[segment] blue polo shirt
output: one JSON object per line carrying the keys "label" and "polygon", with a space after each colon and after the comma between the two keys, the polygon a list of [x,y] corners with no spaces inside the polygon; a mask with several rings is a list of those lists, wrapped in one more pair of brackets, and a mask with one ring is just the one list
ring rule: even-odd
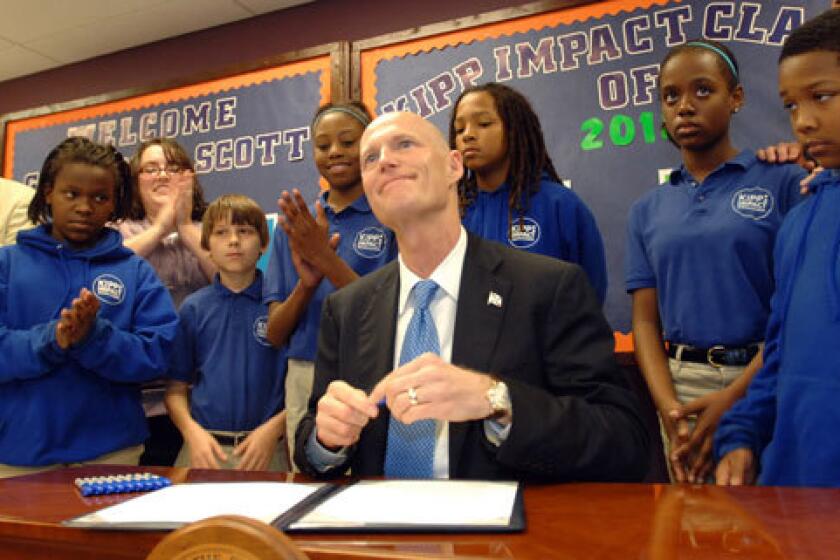
{"label": "blue polo shirt", "polygon": [[717,344],[735,346],[763,340],[770,309],[770,299],[774,289],[772,254],[777,232],[786,213],[801,200],[799,183],[806,173],[799,166],[761,163],[750,150],[745,150],[712,172],[702,183],[698,183],[683,166],[671,173],[669,181],[643,196],[630,210],[625,256],[625,285],[628,292],[643,288],[656,288],[665,340],[707,348]]}
{"label": "blue polo shirt", "polygon": [[251,286],[236,294],[221,284],[218,273],[212,284],[195,292],[186,298],[180,310],[180,324],[170,372],[172,379],[194,383],[191,394],[191,415],[203,428],[216,430],[241,431],[254,429],[283,409],[286,360],[283,351],[274,348],[266,338],[268,314],[268,308],[261,300],[263,286],[262,273],[257,269],[257,276]]}
{"label": "blue polo shirt", "polygon": [[465,210],[462,222],[466,230],[479,236],[519,249],[560,259],[578,264],[584,269],[600,301],[604,301],[607,288],[607,274],[603,241],[593,215],[576,193],[543,175],[537,191],[531,195],[529,205],[523,216],[524,224],[521,228],[518,212],[509,212],[510,185],[506,182],[493,192],[479,190],[476,198]]}
{"label": "blue polo shirt", "polygon": [[[381,224],[374,215],[364,194],[338,213],[334,212],[327,202],[328,192],[319,195],[329,223],[329,234],[340,233],[340,240],[337,253],[355,272],[361,276],[378,269],[396,257],[397,250],[393,232]],[[299,279],[292,261],[288,239],[282,227],[278,226],[275,231],[273,245],[263,290],[263,300],[266,304],[285,301],[293,290]],[[325,277],[320,283],[289,341],[287,353],[289,359],[314,361],[316,355],[322,302],[336,287]],[[309,210],[315,214],[314,206]]]}

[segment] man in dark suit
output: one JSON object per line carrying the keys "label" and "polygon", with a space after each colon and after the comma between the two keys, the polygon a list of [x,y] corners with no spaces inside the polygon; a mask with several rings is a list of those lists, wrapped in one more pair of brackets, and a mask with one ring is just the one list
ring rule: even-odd
{"label": "man in dark suit", "polygon": [[[466,234],[460,224],[456,185],[463,171],[460,153],[450,149],[434,125],[411,113],[394,113],[377,118],[363,134],[361,149],[364,190],[374,212],[381,222],[395,231],[400,259],[331,295],[324,304],[313,394],[309,412],[298,428],[295,462],[307,473],[322,477],[342,475],[351,467],[353,475],[387,475],[386,458],[396,422],[409,425],[428,419],[434,420],[433,477],[552,480],[641,480],[648,466],[648,439],[634,397],[623,382],[613,357],[613,336],[583,272],[575,265],[519,251]],[[414,314],[411,292],[416,282],[433,279],[439,287],[429,307],[439,341],[439,356],[428,352],[399,366],[396,362]]]}

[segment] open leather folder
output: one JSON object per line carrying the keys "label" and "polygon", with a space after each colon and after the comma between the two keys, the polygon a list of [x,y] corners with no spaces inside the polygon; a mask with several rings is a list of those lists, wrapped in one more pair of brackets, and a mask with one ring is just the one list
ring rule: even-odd
{"label": "open leather folder", "polygon": [[353,482],[341,485],[268,482],[244,482],[177,484],[62,522],[66,526],[96,529],[124,529],[147,530],[173,529],[195,521],[219,515],[243,515],[272,525],[286,532],[509,532],[523,531],[525,524],[521,484],[514,482],[431,480],[377,480]]}

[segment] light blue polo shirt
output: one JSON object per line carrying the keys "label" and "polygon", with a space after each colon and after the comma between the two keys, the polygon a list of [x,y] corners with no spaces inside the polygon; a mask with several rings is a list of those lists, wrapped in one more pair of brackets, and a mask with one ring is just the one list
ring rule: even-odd
{"label": "light blue polo shirt", "polygon": [[717,344],[736,346],[763,340],[770,309],[770,299],[774,289],[772,254],[777,232],[786,213],[801,200],[799,182],[806,174],[799,166],[761,163],[751,151],[745,150],[715,170],[699,185],[682,166],[671,173],[669,181],[646,194],[632,206],[629,214],[625,258],[625,285],[628,292],[643,288],[656,288],[665,340],[707,348]]}
{"label": "light blue polo shirt", "polygon": [[[381,224],[374,215],[364,194],[338,213],[334,212],[327,202],[327,191],[320,195],[329,224],[329,234],[340,233],[340,240],[337,253],[360,277],[379,268],[396,258],[397,250],[393,232]],[[263,300],[267,305],[275,301],[282,302],[288,298],[298,281],[298,275],[292,261],[288,238],[279,224],[274,232],[274,241],[263,289]],[[336,287],[325,277],[319,285],[289,341],[287,353],[289,359],[314,361],[316,354],[322,302]],[[310,210],[315,215],[314,205]]]}
{"label": "light blue polo shirt", "polygon": [[536,192],[532,193],[521,225],[518,213],[509,211],[510,185],[506,182],[493,192],[478,191],[476,198],[465,210],[462,222],[466,230],[477,235],[512,247],[578,264],[584,269],[599,299],[603,304],[607,288],[607,274],[603,241],[592,213],[575,192],[560,184],[552,181],[544,173]]}
{"label": "light blue polo shirt", "polygon": [[268,309],[261,301],[263,284],[262,274],[258,269],[254,282],[240,293],[234,293],[220,283],[218,273],[212,284],[195,292],[186,298],[181,307],[179,331],[173,353],[170,375],[173,379],[194,383],[190,399],[192,417],[205,429],[232,431],[245,431],[254,429],[283,409],[286,359],[283,351],[274,348],[266,338]]}

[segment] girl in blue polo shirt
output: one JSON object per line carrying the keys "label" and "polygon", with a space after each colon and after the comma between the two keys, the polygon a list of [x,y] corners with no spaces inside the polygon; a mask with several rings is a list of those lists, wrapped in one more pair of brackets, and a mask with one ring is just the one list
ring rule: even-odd
{"label": "girl in blue polo shirt", "polygon": [[606,296],[607,280],[603,241],[592,213],[573,191],[563,186],[547,152],[540,122],[529,102],[522,94],[507,86],[495,82],[466,89],[457,100],[449,122],[449,140],[451,148],[461,151],[466,171],[458,186],[463,212],[462,222],[467,230],[483,237],[517,248],[576,263],[584,269],[601,302]]}
{"label": "girl in blue polo shirt", "polygon": [[29,219],[40,226],[18,234],[17,245],[0,248],[0,477],[76,463],[92,462],[136,465],[148,433],[140,396],[140,383],[164,375],[178,320],[170,296],[148,263],[123,246],[122,236],[105,224],[126,215],[131,201],[131,178],[128,164],[114,148],[76,137],[67,139],[51,151],[42,167],[37,189],[28,211]]}
{"label": "girl in blue polo shirt", "polygon": [[704,481],[711,472],[711,439],[720,416],[741,396],[760,365],[762,344],[773,290],[772,252],[776,234],[786,213],[800,200],[799,183],[805,172],[795,165],[773,165],[758,161],[752,151],[735,149],[729,137],[730,120],[744,104],[744,93],[739,81],[737,60],[725,46],[711,41],[692,41],[671,50],[662,63],[659,80],[660,98],[665,130],[682,155],[682,165],[672,172],[668,181],[639,199],[630,210],[625,258],[625,285],[633,300],[633,331],[637,359],[663,423],[663,438],[673,476],[679,481]]}
{"label": "girl in blue polo shirt", "polygon": [[281,212],[280,226],[276,230],[263,290],[263,300],[270,305],[268,339],[276,346],[288,344],[288,367],[286,376],[285,399],[287,415],[287,435],[292,450],[296,426],[307,410],[312,385],[322,303],[328,294],[363,275],[378,269],[396,256],[396,246],[392,232],[380,224],[374,215],[363,192],[359,162],[359,140],[372,117],[365,106],[356,102],[342,104],[326,104],[318,110],[311,125],[315,164],[329,186],[309,210],[299,191],[284,192],[278,202]]}

